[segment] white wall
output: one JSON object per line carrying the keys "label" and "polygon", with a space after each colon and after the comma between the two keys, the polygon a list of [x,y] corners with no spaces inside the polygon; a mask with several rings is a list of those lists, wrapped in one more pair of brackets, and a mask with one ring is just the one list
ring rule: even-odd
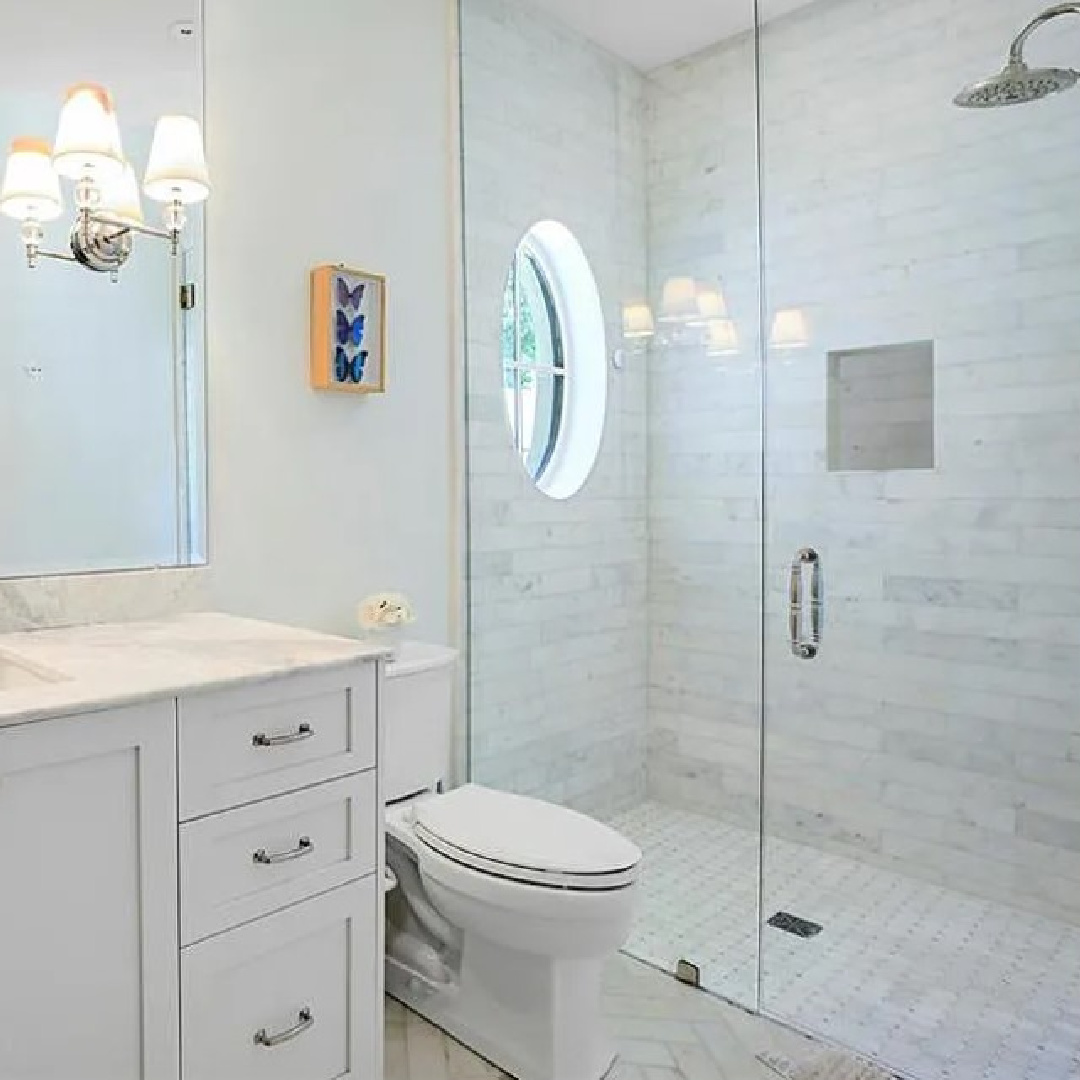
{"label": "white wall", "polygon": [[552,217],[576,234],[597,278],[611,346],[619,344],[622,302],[644,294],[644,152],[641,128],[641,78],[625,65],[516,0],[465,0],[463,11],[465,232],[468,294],[471,713],[475,780],[600,813],[628,806],[644,795],[645,705],[645,375],[641,358],[620,373],[610,373],[606,427],[597,465],[583,489],[565,502],[538,493],[515,455],[504,410],[500,339],[503,288],[516,246],[531,224]]}
{"label": "white wall", "polygon": [[[767,307],[802,306],[814,332],[808,350],[768,355],[767,829],[1017,905],[1076,919],[1080,914],[1080,676],[1075,656],[1080,640],[1080,222],[1074,203],[1080,172],[1077,93],[1020,109],[965,114],[949,103],[962,84],[999,68],[1010,37],[1033,13],[1026,0],[910,0],[901,6],[830,0],[768,26],[762,36]],[[655,792],[753,825],[757,808],[757,673],[748,661],[757,627],[747,538],[759,527],[750,426],[761,397],[752,372],[755,312],[744,291],[755,275],[752,200],[735,178],[752,176],[749,104],[728,107],[751,62],[751,43],[744,38],[658,75],[650,126],[653,269],[724,273],[749,350],[717,372],[670,352],[658,356],[651,387],[653,514],[654,746],[649,778]],[[933,470],[839,473],[826,471],[826,356],[829,351],[925,340],[935,341],[936,458]],[[787,650],[784,585],[787,560],[805,543],[824,554],[828,604],[825,648],[815,664],[796,662]],[[1075,20],[1061,20],[1032,41],[1033,61],[1075,64],[1080,42]],[[661,605],[661,574],[673,586]]]}
{"label": "white wall", "polygon": [[[416,634],[445,640],[450,632],[452,336],[453,322],[451,249],[455,193],[451,187],[453,12],[449,0],[316,0],[300,5],[237,0],[207,0],[207,134],[215,188],[208,210],[209,395],[211,438],[210,571],[133,578],[44,580],[4,588],[0,620],[18,626],[86,617],[155,614],[172,606],[204,605],[331,630],[352,630],[355,603],[369,591],[395,586],[411,594],[421,614]],[[313,265],[340,260],[388,273],[390,286],[389,393],[365,400],[312,392],[307,386],[308,272]]]}
{"label": "white wall", "polygon": [[[256,0],[208,0],[207,29],[207,142],[217,179],[208,227],[209,374],[211,486],[210,553],[214,601],[228,610],[331,629],[350,630],[357,601],[370,591],[393,587],[411,594],[420,612],[417,635],[446,639],[449,613],[452,292],[450,275],[451,205],[450,5],[444,0],[403,0],[394,4],[325,0],[299,5],[267,5]],[[340,261],[386,273],[389,279],[388,394],[364,399],[308,389],[308,272],[316,264]]]}

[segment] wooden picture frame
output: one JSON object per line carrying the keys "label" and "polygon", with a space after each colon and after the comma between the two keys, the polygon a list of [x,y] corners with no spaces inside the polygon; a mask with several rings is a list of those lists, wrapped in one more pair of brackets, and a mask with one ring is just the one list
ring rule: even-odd
{"label": "wooden picture frame", "polygon": [[311,273],[311,326],[310,381],[314,389],[360,394],[383,393],[386,387],[387,285],[385,276],[338,264],[316,266]]}

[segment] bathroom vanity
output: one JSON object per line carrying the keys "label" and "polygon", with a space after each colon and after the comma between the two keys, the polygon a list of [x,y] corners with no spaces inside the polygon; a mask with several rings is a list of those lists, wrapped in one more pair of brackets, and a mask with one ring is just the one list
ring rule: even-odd
{"label": "bathroom vanity", "polygon": [[162,622],[92,626],[0,636],[0,1076],[5,1080],[378,1080],[382,1074],[383,819],[380,792],[378,696],[383,652],[362,643],[220,615],[195,615]]}

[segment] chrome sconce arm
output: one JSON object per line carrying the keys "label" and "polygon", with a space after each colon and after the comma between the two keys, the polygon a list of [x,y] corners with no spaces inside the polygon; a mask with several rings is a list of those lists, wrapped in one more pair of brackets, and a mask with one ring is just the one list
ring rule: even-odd
{"label": "chrome sconce arm", "polygon": [[76,217],[69,235],[70,252],[50,251],[42,247],[43,231],[41,223],[33,219],[24,220],[22,227],[22,238],[25,246],[28,267],[34,270],[41,258],[75,263],[94,272],[108,273],[115,282],[120,270],[130,257],[133,249],[133,233],[163,240],[169,243],[173,257],[179,255],[179,242],[187,217],[183,203],[177,199],[166,204],[163,211],[164,228],[157,228],[136,220],[100,208],[102,194],[91,178],[83,178],[77,182],[75,191]]}
{"label": "chrome sconce arm", "polygon": [[21,238],[25,248],[28,269],[36,269],[40,259],[46,259],[73,262],[77,261],[73,255],[44,249],[41,245],[44,237],[44,231],[41,223],[33,219],[26,219],[21,226]]}
{"label": "chrome sconce arm", "polygon": [[174,214],[178,223],[165,228],[156,228],[142,223],[130,221],[117,216],[104,213],[96,213],[90,216],[94,224],[112,227],[115,231],[102,238],[109,240],[132,233],[169,241],[173,257],[179,255],[179,244],[185,217],[182,205],[178,203],[170,206],[170,211]]}
{"label": "chrome sconce arm", "polygon": [[121,267],[126,263],[133,250],[132,233],[164,240],[170,244],[172,257],[177,257],[185,215],[182,205],[178,203],[168,207],[167,228],[157,228],[107,213],[88,210],[81,212],[70,232],[70,252],[52,251],[42,247],[44,231],[40,223],[34,220],[22,222],[21,236],[25,249],[28,268],[35,269],[41,259],[76,263],[95,272],[109,273],[115,280]]}

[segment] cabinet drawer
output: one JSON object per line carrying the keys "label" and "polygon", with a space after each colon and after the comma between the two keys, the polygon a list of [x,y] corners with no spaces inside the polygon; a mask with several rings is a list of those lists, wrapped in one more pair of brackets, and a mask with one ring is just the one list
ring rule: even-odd
{"label": "cabinet drawer", "polygon": [[376,759],[376,664],[367,663],[357,667],[291,677],[227,691],[186,696],[179,701],[180,792],[181,820],[186,820],[374,767]]}
{"label": "cabinet drawer", "polygon": [[182,1028],[185,1080],[380,1080],[382,1006],[378,956],[379,899],[374,875],[182,950],[183,1011]]}
{"label": "cabinet drawer", "polygon": [[369,874],[377,868],[378,808],[375,772],[370,771],[187,823],[180,827],[181,887],[181,937],[185,945]]}

